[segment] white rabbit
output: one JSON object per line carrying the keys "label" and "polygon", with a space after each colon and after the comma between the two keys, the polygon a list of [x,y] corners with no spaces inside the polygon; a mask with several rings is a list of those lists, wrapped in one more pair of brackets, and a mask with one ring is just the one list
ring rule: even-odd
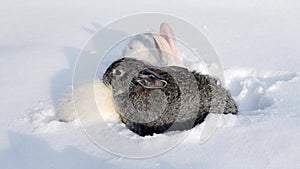
{"label": "white rabbit", "polygon": [[[160,27],[159,33],[155,32],[148,33],[135,36],[126,46],[123,51],[122,57],[130,57],[138,59],[147,61],[154,65],[169,66],[180,66],[184,67],[183,60],[176,46],[176,43],[173,31],[170,26],[166,23],[162,23]],[[95,84],[95,93],[95,97],[99,112],[101,113],[104,120],[114,120],[118,119],[118,114],[114,106],[113,98],[111,89],[105,86],[102,81]],[[71,87],[64,92],[57,106],[56,117],[57,120],[67,122],[75,120],[77,117],[74,108],[72,93],[72,89]],[[79,98],[78,103],[82,103],[86,102],[86,95],[84,89],[89,85],[94,85],[94,84],[85,84],[73,90],[78,90],[83,91],[77,98]]]}

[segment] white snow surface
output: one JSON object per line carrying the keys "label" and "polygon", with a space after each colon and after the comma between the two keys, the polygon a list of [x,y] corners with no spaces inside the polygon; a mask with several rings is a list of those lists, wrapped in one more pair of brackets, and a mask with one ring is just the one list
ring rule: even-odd
{"label": "white snow surface", "polygon": [[[264,1],[180,1],[118,1],[114,0],[103,2],[94,0],[88,1],[63,0],[59,1],[37,1],[5,0],[0,2],[0,104],[0,169],[74,169],[145,168],[155,168],[238,169],[242,168],[257,169],[300,169],[300,139],[300,75],[300,53],[299,49],[300,39],[300,21],[299,1],[268,0]],[[202,31],[210,40],[214,46],[224,67],[226,86],[231,92],[239,107],[239,115],[223,115],[214,134],[205,143],[200,144],[198,136],[201,132],[203,125],[199,125],[192,129],[184,141],[168,152],[152,158],[140,159],[133,159],[116,156],[101,149],[88,138],[82,129],[78,120],[67,123],[57,121],[55,115],[59,98],[71,86],[72,73],[78,53],[90,36],[104,25],[120,17],[139,12],[163,12],[184,18]],[[114,116],[109,118],[119,132],[142,142],[144,138],[139,138],[127,129]],[[168,134],[155,135],[164,139],[173,136]],[[118,140],[109,140],[111,144],[118,144]]]}

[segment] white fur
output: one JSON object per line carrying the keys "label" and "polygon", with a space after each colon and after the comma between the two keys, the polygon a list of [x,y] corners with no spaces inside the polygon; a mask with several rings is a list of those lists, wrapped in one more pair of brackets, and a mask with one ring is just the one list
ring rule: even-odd
{"label": "white fur", "polygon": [[135,36],[126,46],[123,51],[123,56],[126,57],[134,58],[140,60],[146,61],[153,65],[157,65],[160,64],[160,57],[158,51],[157,51],[155,46],[155,42],[153,38],[152,34],[142,34],[144,35]]}
{"label": "white fur", "polygon": [[[115,108],[114,104],[111,90],[107,87],[101,82],[97,82],[94,86],[90,86],[95,84],[94,83],[88,84],[83,84],[76,88],[73,89],[78,91],[75,93],[79,94],[78,95],[74,97],[77,98],[76,103],[76,107],[84,107],[88,109],[88,104],[92,102],[96,101],[97,106],[98,108],[98,112],[94,112],[95,110],[86,111],[86,112],[90,112],[90,114],[85,114],[85,116],[89,116],[89,119],[97,119],[97,117],[94,118],[90,116],[100,115],[99,114],[100,112],[100,114],[104,120],[105,121],[109,122],[119,120],[119,116]],[[78,118],[76,113],[75,111],[73,99],[72,94],[72,89],[70,86],[64,93],[61,98],[58,105],[57,106],[57,111],[56,116],[57,120],[64,121],[72,121]],[[88,96],[90,95],[85,92],[89,87],[94,87],[94,91],[95,98],[91,98]],[[81,112],[77,112],[79,116]]]}

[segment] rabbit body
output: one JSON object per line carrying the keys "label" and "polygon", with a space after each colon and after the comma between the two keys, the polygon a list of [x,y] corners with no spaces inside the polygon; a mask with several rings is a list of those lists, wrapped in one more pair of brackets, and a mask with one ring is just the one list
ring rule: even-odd
{"label": "rabbit body", "polygon": [[[122,122],[132,131],[142,136],[174,130],[182,130],[189,129],[203,121],[208,113],[231,113],[236,114],[238,110],[236,104],[227,90],[223,88],[220,82],[215,78],[192,71],[178,66],[158,67],[152,65],[132,58],[123,58],[113,63],[107,70],[103,79],[105,84],[112,87],[114,100],[116,108],[120,115]],[[154,88],[151,82],[160,85],[159,81],[165,81],[167,85]],[[145,80],[146,87],[140,84],[138,80]],[[116,70],[124,73],[121,75],[115,75]],[[151,87],[147,87],[150,83]]]}

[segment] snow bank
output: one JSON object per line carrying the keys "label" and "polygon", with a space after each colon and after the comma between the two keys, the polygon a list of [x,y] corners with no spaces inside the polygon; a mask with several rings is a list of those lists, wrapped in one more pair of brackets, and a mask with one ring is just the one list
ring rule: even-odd
{"label": "snow bank", "polygon": [[[83,135],[78,135],[78,130],[82,130],[77,120],[71,123],[59,122],[53,118],[55,111],[51,103],[41,102],[39,106],[28,111],[29,116],[25,116],[14,123],[13,130],[20,131],[30,128],[36,136],[47,141],[50,145],[56,149],[50,151],[67,151],[65,147],[76,146],[80,151],[90,154],[101,161],[101,166],[106,165],[112,168],[121,166],[124,168],[138,168],[146,166],[149,168],[210,168],[279,168],[283,167],[294,168],[300,167],[300,165],[293,163],[298,156],[300,149],[298,142],[300,134],[298,134],[300,118],[298,114],[300,107],[296,105],[294,99],[282,93],[295,93],[300,91],[299,83],[300,79],[297,73],[284,72],[256,71],[252,69],[237,68],[225,70],[226,85],[231,91],[238,102],[241,110],[238,116],[232,115],[223,115],[213,136],[204,144],[200,144],[200,137],[204,124],[201,124],[190,130],[181,133],[187,133],[186,138],[180,144],[170,151],[160,156],[153,158],[142,160],[132,160],[115,156],[104,152],[100,148],[96,148],[89,139]],[[120,134],[124,135],[129,138],[136,139],[136,144],[142,144],[147,138],[140,137],[130,131],[119,121],[115,118],[107,118],[109,125]],[[163,140],[167,139],[177,134],[179,132],[170,132],[172,133],[158,134],[154,136]],[[107,140],[107,141],[118,146],[119,140]],[[187,158],[184,160],[177,160],[183,157]],[[86,165],[92,168],[96,168],[96,166]],[[77,140],[69,142],[71,138]],[[43,159],[49,158],[46,155]],[[292,104],[288,104],[291,100]]]}

